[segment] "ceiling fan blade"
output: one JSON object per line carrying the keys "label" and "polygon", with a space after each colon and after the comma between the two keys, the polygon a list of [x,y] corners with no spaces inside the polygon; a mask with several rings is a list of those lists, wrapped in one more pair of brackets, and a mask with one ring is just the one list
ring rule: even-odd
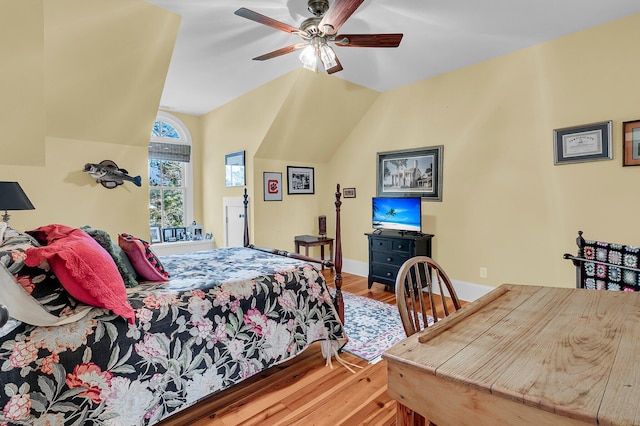
{"label": "ceiling fan blade", "polygon": [[259,23],[265,25],[269,26],[278,30],[290,33],[298,33],[301,31],[299,29],[290,25],[281,22],[246,8],[242,7],[234,12],[238,16],[246,18]]}
{"label": "ceiling fan blade", "polygon": [[297,44],[290,45],[276,50],[260,56],[253,58],[253,60],[262,61],[270,59],[290,53],[303,48],[307,45],[303,43],[295,43]]}
{"label": "ceiling fan blade", "polygon": [[398,47],[404,35],[398,32],[397,34],[342,34],[335,36],[334,42],[337,46],[352,47]]}
{"label": "ceiling fan blade", "polygon": [[336,56],[335,60],[337,64],[333,67],[330,68],[326,70],[327,74],[332,74],[340,71],[344,69],[343,68],[338,58]]}
{"label": "ceiling fan blade", "polygon": [[[333,3],[324,15],[318,27],[319,29],[323,30],[328,34],[335,34],[339,29],[363,2],[365,0],[335,0]],[[325,26],[329,26],[331,28],[326,28]]]}

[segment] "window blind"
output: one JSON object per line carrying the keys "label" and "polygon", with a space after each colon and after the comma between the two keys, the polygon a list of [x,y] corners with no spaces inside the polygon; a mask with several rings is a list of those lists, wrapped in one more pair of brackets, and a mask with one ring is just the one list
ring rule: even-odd
{"label": "window blind", "polygon": [[190,162],[191,146],[186,144],[180,144],[157,142],[150,142],[148,153],[150,159],[186,162]]}

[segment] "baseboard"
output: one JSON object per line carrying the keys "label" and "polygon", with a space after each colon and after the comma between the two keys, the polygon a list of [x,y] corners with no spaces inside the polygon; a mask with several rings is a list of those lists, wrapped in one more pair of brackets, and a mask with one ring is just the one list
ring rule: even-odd
{"label": "baseboard", "polygon": [[472,283],[451,279],[451,280],[459,299],[464,301],[471,302],[477,299],[495,289],[496,288],[488,286]]}
{"label": "baseboard", "polygon": [[342,271],[348,273],[356,275],[363,277],[367,277],[369,269],[367,262],[364,262],[347,259],[343,259],[343,266]]}
{"label": "baseboard", "polygon": [[[494,287],[452,279],[451,280],[454,286],[459,299],[464,301],[471,302],[475,300],[494,289]],[[368,263],[364,262],[347,259],[343,259],[343,267],[341,271],[363,277],[368,277]]]}

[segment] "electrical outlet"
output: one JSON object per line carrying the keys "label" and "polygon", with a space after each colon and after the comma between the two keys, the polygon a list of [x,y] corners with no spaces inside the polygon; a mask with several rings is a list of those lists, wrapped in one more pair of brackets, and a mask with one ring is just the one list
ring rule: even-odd
{"label": "electrical outlet", "polygon": [[483,278],[487,278],[488,274],[487,268],[485,267],[480,267],[480,277]]}

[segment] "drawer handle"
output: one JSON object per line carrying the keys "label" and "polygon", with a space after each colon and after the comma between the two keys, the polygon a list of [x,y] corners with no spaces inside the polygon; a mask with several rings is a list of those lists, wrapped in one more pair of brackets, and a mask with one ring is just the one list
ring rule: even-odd
{"label": "drawer handle", "polygon": [[389,256],[386,260],[387,262],[391,262],[393,259],[390,257]]}
{"label": "drawer handle", "polygon": [[399,250],[400,249],[403,249],[403,245],[398,245]]}
{"label": "drawer handle", "polygon": [[392,273],[388,272],[386,274],[387,277],[391,277],[392,275]]}

